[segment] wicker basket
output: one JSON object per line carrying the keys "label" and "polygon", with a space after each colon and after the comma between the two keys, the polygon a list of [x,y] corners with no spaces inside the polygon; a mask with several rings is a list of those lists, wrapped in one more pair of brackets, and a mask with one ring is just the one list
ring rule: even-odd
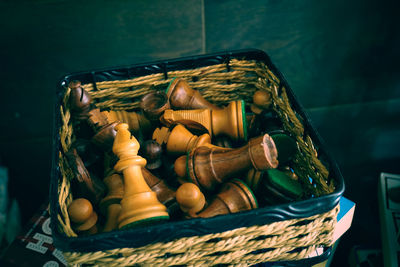
{"label": "wicker basket", "polygon": [[[290,261],[304,260],[319,247],[325,248],[325,256],[329,255],[338,211],[338,201],[344,190],[343,179],[335,163],[328,154],[306,115],[284,79],[264,52],[257,50],[243,50],[220,54],[207,55],[97,71],[79,73],[65,76],[60,84],[56,109],[54,156],[50,196],[53,235],[56,247],[64,252],[64,256],[70,264],[92,264],[112,266],[139,265],[179,265],[252,264],[263,262]],[[174,77],[185,78],[194,89],[199,90],[206,99],[217,104],[225,104],[231,101],[242,99],[251,104],[252,94],[259,89],[271,92],[274,109],[282,120],[285,130],[295,136],[299,151],[292,163],[294,170],[300,178],[304,190],[311,192],[309,199],[277,206],[264,207],[251,211],[205,219],[197,219],[163,223],[158,225],[98,234],[91,236],[78,237],[72,229],[66,208],[73,198],[70,188],[72,174],[64,155],[69,149],[75,137],[68,104],[70,90],[66,85],[72,80],[80,80],[93,97],[97,107],[102,109],[123,110],[138,110],[140,97],[153,90],[163,90]]]}

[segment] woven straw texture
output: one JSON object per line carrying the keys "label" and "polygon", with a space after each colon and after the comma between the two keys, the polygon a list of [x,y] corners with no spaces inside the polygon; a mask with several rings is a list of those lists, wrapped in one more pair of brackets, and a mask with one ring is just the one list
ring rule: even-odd
{"label": "woven straw texture", "polygon": [[[338,207],[324,214],[320,214],[307,218],[277,222],[266,225],[241,228],[215,234],[183,238],[166,243],[157,243],[138,248],[120,248],[112,250],[89,253],[63,253],[69,264],[92,264],[112,266],[141,265],[205,265],[224,264],[243,265],[269,261],[292,260],[303,259],[318,247],[331,245]],[[139,101],[142,96],[153,90],[164,90],[174,77],[185,78],[193,89],[198,90],[210,102],[223,105],[235,100],[243,99],[247,103],[251,103],[255,90],[265,90],[271,93],[273,102],[272,106],[282,121],[285,130],[295,136],[299,150],[293,161],[292,167],[299,178],[304,189],[316,196],[332,193],[334,189],[334,183],[328,179],[329,171],[319,159],[317,149],[304,129],[301,117],[293,110],[285,89],[278,79],[264,63],[258,61],[231,59],[227,70],[227,64],[220,64],[194,69],[167,72],[167,77],[162,73],[144,76],[128,80],[108,81],[82,85],[92,96],[97,107],[102,109],[121,110],[134,110],[139,108]],[[66,88],[60,111],[62,123],[59,132],[62,149],[59,153],[59,165],[62,176],[58,188],[60,211],[58,215],[58,229],[70,237],[77,237],[76,233],[72,230],[66,207],[73,201],[69,183],[73,177],[72,172],[64,155],[69,149],[75,139],[73,123],[68,105],[70,89]]]}

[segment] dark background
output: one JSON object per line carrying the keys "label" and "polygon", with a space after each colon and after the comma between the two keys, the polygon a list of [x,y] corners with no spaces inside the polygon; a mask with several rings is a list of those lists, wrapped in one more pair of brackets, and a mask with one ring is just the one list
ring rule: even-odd
{"label": "dark background", "polygon": [[256,48],[266,51],[284,75],[308,113],[341,168],[347,186],[345,196],[357,203],[352,229],[344,235],[335,256],[334,265],[341,266],[346,263],[350,248],[356,245],[380,248],[377,184],[380,172],[400,173],[400,54],[399,7],[396,1],[363,0],[345,1],[291,1],[287,0],[225,1],[194,0],[184,1],[97,1],[49,0],[27,1],[0,1],[0,28],[1,32],[0,53],[0,156],[10,172],[10,195],[19,199],[24,223],[48,197],[53,107],[57,82],[63,75],[72,72],[243,48]]}

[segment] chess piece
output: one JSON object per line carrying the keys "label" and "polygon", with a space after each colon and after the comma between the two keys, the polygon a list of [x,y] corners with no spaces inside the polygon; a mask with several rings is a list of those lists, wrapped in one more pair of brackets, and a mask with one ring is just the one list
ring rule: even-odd
{"label": "chess piece", "polygon": [[122,179],[119,174],[114,173],[104,179],[104,183],[105,183],[108,189],[108,194],[101,201],[99,205],[101,213],[106,216],[106,222],[102,232],[108,232],[118,228],[118,217],[121,211],[121,207],[120,202],[123,197],[124,192],[124,188]]}
{"label": "chess piece", "polygon": [[85,166],[82,160],[78,154],[76,149],[72,148],[71,150],[66,153],[66,156],[70,167],[75,177],[74,182],[76,182],[77,190],[76,194],[83,197],[88,198],[92,203],[97,204],[105,194],[106,188],[104,184],[97,178],[93,175],[91,175]]}
{"label": "chess piece", "polygon": [[147,162],[146,167],[147,169],[152,170],[159,168],[162,164],[161,156],[162,154],[162,149],[160,144],[153,140],[148,140],[143,143],[142,148],[141,155],[145,158]]}
{"label": "chess piece", "polygon": [[206,218],[213,217],[219,215],[229,214],[258,208],[258,204],[256,199],[251,189],[243,182],[237,179],[235,179],[223,185],[220,191],[216,196],[214,200],[210,202],[208,206],[203,210],[196,215],[199,217]]}
{"label": "chess piece", "polygon": [[201,211],[206,205],[206,201],[204,195],[196,185],[192,183],[184,183],[177,189],[176,194],[176,199],[181,209],[186,215],[186,217],[192,218],[197,217],[197,213]]}
{"label": "chess piece", "polygon": [[264,90],[258,90],[254,93],[253,98],[253,103],[250,107],[253,113],[258,115],[259,114],[266,110],[270,107],[272,102],[271,95],[270,93]]}
{"label": "chess piece", "polygon": [[245,113],[244,109],[245,105],[243,101],[233,101],[228,106],[223,109],[217,110],[206,109],[186,110],[166,110],[161,118],[161,121],[168,126],[175,124],[180,123],[188,127],[196,127],[206,129],[210,135],[214,136],[223,135],[227,135],[234,140],[247,140],[247,130]]}
{"label": "chess piece", "polygon": [[212,104],[203,98],[199,92],[191,88],[187,82],[183,79],[174,78],[171,82],[166,90],[166,93],[172,107],[176,109],[216,109],[214,110],[221,109],[217,106]]}
{"label": "chess piece", "polygon": [[275,144],[278,152],[278,160],[280,164],[285,164],[287,163],[294,157],[298,150],[296,140],[291,137],[283,132],[282,130],[277,130],[279,131],[274,131],[269,133],[269,134],[274,141]]}
{"label": "chess piece", "polygon": [[161,179],[156,176],[148,170],[146,168],[142,168],[142,174],[148,186],[149,186],[151,190],[155,192],[159,201],[168,208],[170,206],[175,202],[175,191],[171,188]]}
{"label": "chess piece", "polygon": [[264,172],[259,185],[258,191],[257,191],[260,201],[266,204],[280,204],[294,201],[300,199],[303,195],[303,191],[301,186],[299,182],[289,177],[286,173],[276,169],[271,169]]}
{"label": "chess piece", "polygon": [[94,211],[91,203],[87,199],[81,198],[73,200],[67,209],[70,219],[72,222],[72,228],[77,232],[83,234],[94,234],[98,232],[97,226],[96,225],[98,217],[96,212]]}
{"label": "chess piece", "polygon": [[110,110],[111,111],[105,111],[101,112],[106,116],[108,121],[112,122],[116,122],[117,121],[123,123],[127,123],[129,126],[130,131],[137,133],[142,132],[140,133],[146,134],[151,128],[151,124],[149,120],[143,115],[137,112],[118,111],[114,111]]}
{"label": "chess piece", "polygon": [[74,117],[81,119],[85,119],[95,133],[92,140],[95,144],[101,147],[106,150],[109,150],[111,147],[115,136],[115,132],[114,128],[117,122],[112,121],[110,122],[104,114],[100,112],[100,109],[94,107],[92,103],[92,99],[90,95],[81,85],[80,81],[73,81],[69,83],[69,88],[71,89],[70,100],[70,106],[71,112]]}
{"label": "chess piece", "polygon": [[256,191],[258,187],[258,185],[262,176],[262,172],[260,171],[255,170],[254,168],[250,168],[246,175],[244,180],[247,185],[253,190]]}
{"label": "chess piece", "polygon": [[124,195],[121,204],[122,209],[118,221],[118,228],[133,227],[137,225],[148,224],[158,221],[165,220],[169,218],[166,207],[158,201],[156,193],[151,190],[144,179],[142,173],[142,169],[146,164],[146,160],[143,158],[137,155],[140,146],[135,137],[131,136],[127,124],[122,123],[116,126],[117,133],[113,147],[113,152],[118,156],[119,160],[113,168],[118,172],[122,172],[124,179]]}
{"label": "chess piece", "polygon": [[165,110],[170,108],[170,107],[167,95],[163,92],[153,91],[143,96],[140,102],[140,106],[143,111],[144,115],[151,121],[154,122],[158,122],[160,117]]}
{"label": "chess piece", "polygon": [[186,176],[203,190],[211,191],[214,190],[215,186],[224,182],[251,168],[255,168],[257,171],[261,171],[277,167],[278,163],[277,158],[277,151],[274,143],[271,137],[267,133],[265,135],[252,139],[244,146],[240,148],[229,150],[220,150],[203,146],[193,149],[188,156],[183,156],[177,159],[175,163],[175,170],[178,176],[182,177]]}

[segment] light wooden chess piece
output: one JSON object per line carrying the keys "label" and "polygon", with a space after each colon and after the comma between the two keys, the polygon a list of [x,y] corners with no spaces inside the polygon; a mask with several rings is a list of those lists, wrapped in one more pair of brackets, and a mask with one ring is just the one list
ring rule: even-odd
{"label": "light wooden chess piece", "polygon": [[113,151],[120,159],[114,167],[117,172],[122,172],[124,179],[124,196],[121,202],[122,209],[118,221],[118,227],[120,228],[152,223],[156,221],[165,220],[169,218],[166,207],[158,201],[156,193],[151,190],[144,179],[142,173],[142,169],[146,164],[146,160],[143,158],[137,155],[140,146],[136,139],[130,134],[127,124],[121,123],[115,127],[117,133],[113,147]]}
{"label": "light wooden chess piece", "polygon": [[215,147],[221,149],[226,149],[228,148],[218,147],[211,144],[211,136],[207,133],[200,135],[201,136],[194,135],[182,125],[178,124],[170,132],[163,129],[162,128],[168,129],[166,127],[158,128],[154,131],[153,135],[153,139],[161,140],[161,143],[166,143],[166,149],[168,153],[174,155],[185,154],[193,149],[193,148],[202,146]]}
{"label": "light wooden chess piece", "polygon": [[243,101],[233,101],[225,108],[218,110],[207,109],[185,110],[166,110],[160,120],[168,126],[179,123],[193,128],[197,126],[200,129],[206,129],[211,136],[226,135],[235,140],[247,140],[247,130],[245,110],[245,105]]}
{"label": "light wooden chess piece", "polygon": [[183,79],[174,78],[171,82],[166,90],[166,93],[172,107],[176,109],[219,109],[221,108],[205,100],[197,90],[193,90],[185,80]]}
{"label": "light wooden chess piece", "polygon": [[204,146],[193,149],[188,156],[181,156],[176,160],[174,168],[178,176],[183,177],[187,177],[192,182],[199,186],[202,190],[213,191],[216,185],[220,184],[251,168],[261,171],[278,167],[277,152],[274,142],[268,134],[265,135],[251,139],[248,144],[240,148],[228,150],[220,150],[213,148],[209,148]]}
{"label": "light wooden chess piece", "polygon": [[264,90],[258,90],[254,93],[253,98],[253,103],[250,107],[253,113],[259,115],[257,114],[261,114],[264,110],[270,109],[268,108],[270,107],[272,102],[271,95],[270,93]]}
{"label": "light wooden chess piece", "polygon": [[124,188],[122,178],[119,174],[114,173],[104,179],[104,183],[105,183],[108,189],[108,193],[105,198],[103,198],[99,205],[101,213],[106,216],[106,222],[104,227],[103,232],[111,231],[118,228],[118,217],[121,211],[121,206],[120,202],[123,197],[124,192]]}
{"label": "light wooden chess piece", "polygon": [[121,110],[122,111],[115,111],[111,110],[109,111],[103,111],[102,114],[104,114],[107,118],[107,120],[113,122],[117,121],[123,123],[127,123],[129,126],[130,131],[136,133],[140,131],[144,133],[151,129],[151,124],[149,120],[143,115],[139,113],[135,112],[129,112]]}
{"label": "light wooden chess piece", "polygon": [[98,232],[98,229],[96,225],[98,218],[97,213],[93,209],[92,204],[87,199],[79,198],[72,201],[68,207],[68,212],[70,219],[72,223],[72,228],[77,232],[83,234],[94,234]]}
{"label": "light wooden chess piece", "polygon": [[196,185],[192,183],[184,183],[177,189],[176,194],[176,199],[181,209],[186,215],[186,217],[192,218],[197,217],[197,213],[201,211],[206,205],[206,201],[204,195]]}

